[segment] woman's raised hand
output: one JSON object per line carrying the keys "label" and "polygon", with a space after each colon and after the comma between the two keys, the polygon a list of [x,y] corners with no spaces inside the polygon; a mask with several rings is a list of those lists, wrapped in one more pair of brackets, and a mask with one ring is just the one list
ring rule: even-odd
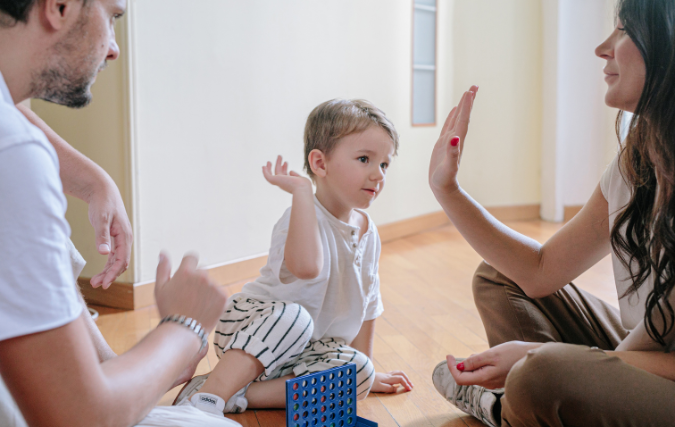
{"label": "woman's raised hand", "polygon": [[429,171],[429,181],[432,191],[445,193],[454,191],[459,188],[457,180],[457,174],[464,142],[467,132],[474,100],[479,86],[471,86],[470,90],[464,93],[458,105],[452,109],[445,122],[438,140],[432,152]]}
{"label": "woman's raised hand", "polygon": [[272,171],[272,166],[271,162],[267,162],[266,166],[263,166],[262,170],[265,178],[268,182],[279,187],[286,192],[293,194],[297,189],[310,190],[311,192],[312,186],[311,182],[308,178],[304,177],[293,171],[288,172],[288,163],[283,161],[282,156],[278,156],[275,165],[274,174]]}

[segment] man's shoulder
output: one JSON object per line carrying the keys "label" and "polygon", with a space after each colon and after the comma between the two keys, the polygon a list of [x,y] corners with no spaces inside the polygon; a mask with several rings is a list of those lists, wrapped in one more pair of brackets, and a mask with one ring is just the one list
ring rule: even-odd
{"label": "man's shoulder", "polygon": [[0,102],[0,152],[17,144],[23,143],[36,142],[46,147],[47,140],[45,135],[38,129],[29,122],[17,108],[4,102]]}

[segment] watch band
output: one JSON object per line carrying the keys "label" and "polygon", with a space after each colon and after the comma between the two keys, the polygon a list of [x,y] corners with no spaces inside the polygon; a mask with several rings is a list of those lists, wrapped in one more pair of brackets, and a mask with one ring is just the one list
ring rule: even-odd
{"label": "watch band", "polygon": [[200,352],[207,344],[207,336],[206,332],[201,325],[196,319],[190,318],[184,315],[174,314],[165,317],[161,320],[158,326],[164,323],[168,322],[172,322],[186,327],[192,331],[197,334],[201,342]]}

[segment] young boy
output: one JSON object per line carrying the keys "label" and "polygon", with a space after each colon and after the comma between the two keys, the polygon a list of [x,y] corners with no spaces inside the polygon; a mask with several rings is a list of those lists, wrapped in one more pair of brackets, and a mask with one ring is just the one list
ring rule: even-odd
{"label": "young boy", "polygon": [[243,287],[242,292],[231,297],[216,329],[215,344],[220,361],[211,373],[193,378],[175,399],[178,404],[190,404],[213,414],[243,411],[247,408],[285,408],[285,383],[287,379],[351,363],[357,363],[357,399],[364,399],[369,392],[395,392],[399,383],[408,391],[413,387],[404,372],[376,373],[371,361],[375,320],[383,311],[379,287],[378,262],[380,254],[380,242],[376,227],[363,209],[369,207],[384,187],[387,169],[398,148],[398,135],[393,125],[379,109],[364,100],[331,100],[316,107],[309,115],[305,129],[305,170],[317,186],[314,196],[310,180],[288,169],[279,155],[273,174],[271,162],[262,168],[266,180],[293,195],[292,205],[274,227],[268,261],[259,278]]}

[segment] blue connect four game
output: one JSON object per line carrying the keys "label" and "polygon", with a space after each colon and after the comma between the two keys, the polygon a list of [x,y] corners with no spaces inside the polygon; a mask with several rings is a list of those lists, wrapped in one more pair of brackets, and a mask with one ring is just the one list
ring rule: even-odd
{"label": "blue connect four game", "polygon": [[286,381],[286,427],[377,427],[377,423],[356,416],[356,365],[351,363],[346,365],[292,379]]}

